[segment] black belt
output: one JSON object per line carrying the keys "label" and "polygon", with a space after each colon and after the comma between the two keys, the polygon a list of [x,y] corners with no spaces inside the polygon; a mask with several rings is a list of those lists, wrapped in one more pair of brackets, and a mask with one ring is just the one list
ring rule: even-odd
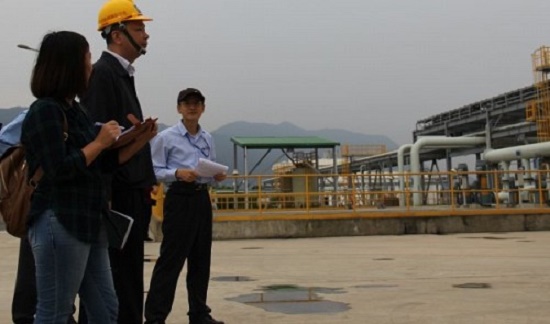
{"label": "black belt", "polygon": [[177,193],[179,192],[184,193],[192,193],[197,192],[208,191],[209,187],[208,184],[204,183],[188,182],[180,181],[176,181],[178,182],[173,182],[170,186],[169,190],[171,190]]}

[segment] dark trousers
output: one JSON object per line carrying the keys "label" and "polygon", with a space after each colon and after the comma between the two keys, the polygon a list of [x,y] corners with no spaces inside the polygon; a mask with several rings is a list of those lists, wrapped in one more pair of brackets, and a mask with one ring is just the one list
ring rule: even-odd
{"label": "dark trousers", "polygon": [[150,191],[142,189],[133,189],[135,190],[119,191],[113,190],[112,197],[112,209],[134,217],[134,222],[132,230],[125,246],[122,250],[114,249],[109,250],[115,289],[119,300],[119,314],[118,323],[125,324],[134,324],[143,322],[143,312],[144,290],[143,276],[144,262],[144,246],[143,225],[145,217],[151,214]]}
{"label": "dark trousers", "polygon": [[144,233],[143,235],[144,239],[148,237],[149,237],[149,227],[151,220],[151,213],[150,213],[144,218],[143,225],[143,229]]}
{"label": "dark trousers", "polygon": [[[124,191],[113,189],[112,195],[111,208],[134,218],[134,222],[126,244],[122,250],[110,248],[109,254],[114,284],[119,303],[119,311],[118,324],[139,324],[143,322],[144,282],[143,284],[144,266],[144,233],[143,229],[145,216],[151,215],[151,208],[150,191],[145,189],[129,189]],[[85,316],[79,315],[79,324],[87,324]]]}
{"label": "dark trousers", "polygon": [[19,256],[17,274],[12,303],[12,319],[15,324],[28,324],[33,323],[36,309],[37,298],[35,274],[35,264],[31,246],[27,238],[25,237],[20,240]]}
{"label": "dark trousers", "polygon": [[161,246],[160,255],[154,267],[149,291],[145,305],[145,317],[147,322],[165,321],[173,306],[178,279],[186,260],[188,261],[186,282],[188,295],[189,317],[191,321],[207,316],[211,311],[206,302],[210,273],[212,237],[212,211],[210,198],[207,190],[197,191],[188,190],[183,183],[174,183],[167,192],[164,204],[164,217],[162,228],[164,237]]}

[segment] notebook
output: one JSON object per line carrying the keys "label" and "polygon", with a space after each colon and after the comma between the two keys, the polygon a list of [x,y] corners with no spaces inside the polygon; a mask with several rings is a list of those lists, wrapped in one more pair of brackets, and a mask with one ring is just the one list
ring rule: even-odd
{"label": "notebook", "polygon": [[134,220],[133,218],[127,215],[122,213],[115,210],[110,210],[110,211],[105,219],[105,223],[109,245],[110,247],[115,248],[122,249],[126,243],[132,227]]}

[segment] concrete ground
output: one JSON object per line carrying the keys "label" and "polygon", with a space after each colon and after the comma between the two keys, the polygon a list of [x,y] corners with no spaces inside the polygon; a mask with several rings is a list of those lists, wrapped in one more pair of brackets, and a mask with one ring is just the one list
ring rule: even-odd
{"label": "concrete ground", "polygon": [[[354,323],[398,324],[455,323],[473,324],[502,323],[519,324],[550,323],[550,232],[515,232],[511,233],[479,233],[439,235],[367,236],[322,238],[214,241],[209,301],[214,317],[230,324],[243,323]],[[10,323],[11,300],[17,263],[18,240],[0,231],[0,323]],[[166,323],[187,323],[187,308],[185,282],[183,275],[179,283],[174,308]],[[155,259],[158,255],[159,243],[146,243],[146,258],[152,261],[145,263],[147,288]]]}

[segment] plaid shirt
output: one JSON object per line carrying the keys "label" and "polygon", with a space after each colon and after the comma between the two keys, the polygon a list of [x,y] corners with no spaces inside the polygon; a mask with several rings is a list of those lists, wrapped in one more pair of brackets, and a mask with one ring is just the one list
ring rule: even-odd
{"label": "plaid shirt", "polygon": [[[96,138],[96,131],[85,111],[75,102],[71,108],[68,104],[62,105],[58,102],[51,99],[39,99],[32,104],[23,124],[21,140],[26,149],[26,157],[31,173],[41,165],[44,174],[32,198],[30,216],[30,223],[47,209],[52,209],[62,225],[79,240],[86,242],[96,242],[101,225],[102,215],[107,207],[106,192],[101,178],[102,170],[107,171],[113,170],[118,163],[118,156],[117,151],[110,151],[104,152],[87,167],[84,154],[81,149]],[[62,109],[65,113],[68,126],[68,137],[65,142],[63,131],[64,120]]]}

